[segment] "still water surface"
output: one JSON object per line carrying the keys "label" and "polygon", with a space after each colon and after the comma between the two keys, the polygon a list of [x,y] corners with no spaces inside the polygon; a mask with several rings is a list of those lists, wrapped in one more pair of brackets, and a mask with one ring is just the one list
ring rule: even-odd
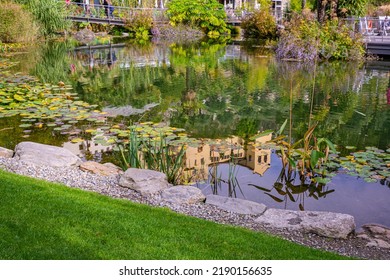
{"label": "still water surface", "polygon": [[[317,123],[316,136],[329,138],[345,152],[345,146],[355,146],[357,151],[371,145],[385,150],[390,148],[390,94],[386,93],[390,85],[390,66],[384,61],[366,64],[338,62],[313,65],[276,61],[266,48],[232,45],[199,43],[195,45],[163,44],[153,44],[142,46],[118,44],[109,46],[75,47],[65,43],[52,43],[12,58],[21,62],[12,70],[31,74],[48,83],[64,82],[71,85],[83,101],[93,104],[115,116],[111,121],[127,124],[140,121],[163,122],[171,126],[183,128],[193,137],[220,139],[234,136],[243,141],[260,131],[278,129],[286,119],[292,119],[292,139],[300,139],[307,129],[309,120]],[[270,207],[284,208],[298,210],[300,204],[307,210],[321,210],[348,213],[354,215],[357,225],[374,222],[390,226],[390,191],[388,181],[372,183],[344,174],[338,175],[319,192],[327,194],[317,199],[305,193],[293,194],[293,202],[290,196],[281,194],[272,188],[280,172],[280,160],[270,150],[268,155],[263,161],[267,166],[258,171],[252,164],[237,165],[239,188],[230,195],[264,203]],[[64,146],[83,157],[102,160],[101,152],[110,149],[104,146],[90,143],[69,143],[68,136],[52,131],[33,130],[28,136],[28,140]],[[206,193],[229,194],[227,183],[212,188],[207,175],[198,185]],[[11,135],[0,135],[0,145],[12,148],[27,136],[20,131]],[[196,156],[203,158],[206,176],[213,161],[210,152],[204,149],[204,155],[200,151]],[[0,119],[0,127],[18,126],[19,117]],[[217,170],[221,177],[227,176],[229,164],[221,163]],[[268,193],[254,186],[273,190]]]}

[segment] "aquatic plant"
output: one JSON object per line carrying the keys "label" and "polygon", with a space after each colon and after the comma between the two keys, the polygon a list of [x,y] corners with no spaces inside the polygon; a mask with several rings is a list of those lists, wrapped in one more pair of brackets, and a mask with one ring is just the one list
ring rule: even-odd
{"label": "aquatic plant", "polygon": [[178,132],[183,130],[159,125],[149,122],[138,124],[129,127],[129,134],[128,141],[123,141],[118,145],[124,169],[131,168],[138,168],[149,169],[159,171],[167,175],[167,179],[169,183],[176,185],[183,182],[182,174],[184,167],[186,146],[190,143],[198,142],[194,139],[190,139],[183,133],[175,134],[174,131]]}
{"label": "aquatic plant", "polygon": [[[374,147],[366,147],[366,151],[357,151],[345,156],[341,157],[336,157],[326,165],[329,167],[334,168],[339,168],[346,171],[348,175],[355,176],[362,178],[367,182],[377,182],[378,180],[383,184],[387,183],[388,185],[390,182],[390,148],[385,151]],[[350,150],[354,150],[357,148],[352,146],[347,146],[346,149]]]}

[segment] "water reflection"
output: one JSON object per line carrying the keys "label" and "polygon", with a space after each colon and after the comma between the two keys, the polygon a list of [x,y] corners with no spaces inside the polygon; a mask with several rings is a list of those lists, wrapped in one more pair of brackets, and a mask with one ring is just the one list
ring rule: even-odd
{"label": "water reflection", "polygon": [[[236,183],[234,172],[233,170],[227,174],[228,178],[222,178],[218,172],[218,166],[222,163],[228,163],[232,166],[239,165],[249,168],[254,172],[262,176],[271,165],[271,150],[262,148],[260,145],[272,139],[272,133],[269,133],[255,138],[254,141],[247,141],[239,137],[231,137],[223,140],[219,139],[215,139],[207,142],[196,147],[188,147],[185,156],[186,159],[185,164],[186,174],[193,182],[206,180],[207,181],[212,181],[215,188],[223,182],[230,184]],[[217,194],[217,189],[212,192]]]}

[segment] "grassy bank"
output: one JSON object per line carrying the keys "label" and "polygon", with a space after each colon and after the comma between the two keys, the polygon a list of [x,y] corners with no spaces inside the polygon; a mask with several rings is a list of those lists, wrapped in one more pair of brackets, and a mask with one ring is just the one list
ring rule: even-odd
{"label": "grassy bank", "polygon": [[277,238],[267,235],[229,226],[225,226],[202,220],[177,214],[167,209],[154,208],[62,186],[5,172],[0,169],[0,259],[170,259],[341,259],[337,255],[308,248]]}

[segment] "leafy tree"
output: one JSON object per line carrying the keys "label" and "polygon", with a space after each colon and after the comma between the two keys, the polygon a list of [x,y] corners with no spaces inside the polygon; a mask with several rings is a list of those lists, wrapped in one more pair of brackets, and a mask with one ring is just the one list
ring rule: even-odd
{"label": "leafy tree", "polygon": [[185,24],[200,28],[210,37],[217,37],[223,34],[229,34],[230,30],[228,29],[225,21],[226,15],[222,4],[215,0],[173,0],[168,3],[168,9],[167,13],[172,25]]}

